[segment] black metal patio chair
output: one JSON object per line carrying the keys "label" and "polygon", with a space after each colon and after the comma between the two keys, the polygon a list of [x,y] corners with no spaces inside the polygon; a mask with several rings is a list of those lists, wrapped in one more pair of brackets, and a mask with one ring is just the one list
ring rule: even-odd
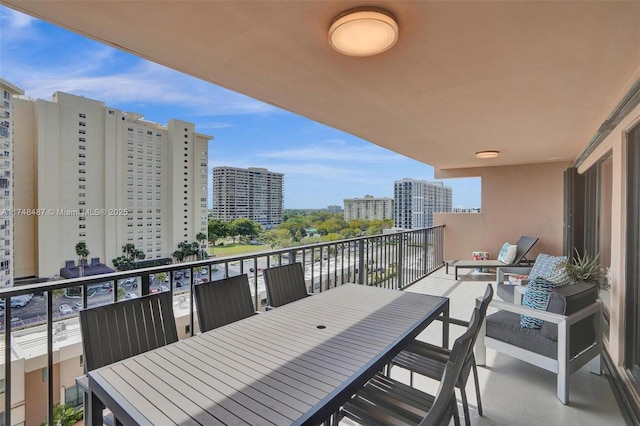
{"label": "black metal patio chair", "polygon": [[[93,370],[178,341],[175,317],[172,309],[173,297],[172,292],[162,292],[154,294],[79,311],[79,317],[82,339],[85,373]],[[103,420],[102,412],[104,408],[103,404],[92,395],[88,386],[88,377],[85,375],[75,380],[77,384],[85,393],[85,424],[102,424]]]}
{"label": "black metal patio chair", "polygon": [[449,358],[444,367],[439,388],[435,396],[419,390],[379,373],[372,379],[345,404],[339,414],[340,418],[346,417],[364,426],[375,425],[407,425],[436,426],[448,425],[453,417],[456,426],[460,424],[455,395],[455,387],[459,380],[469,352],[473,350],[472,343],[474,337],[475,327],[479,327],[479,309],[475,308],[470,321],[471,325],[454,343]]}
{"label": "black metal patio chair", "polygon": [[[392,360],[391,365],[396,365],[411,371],[411,385],[414,372],[438,381],[450,357],[451,350],[418,340],[414,340],[397,356]],[[470,372],[473,371],[477,400],[478,413],[482,416],[482,407],[477,368],[473,350],[468,353],[462,372],[456,385],[460,391],[465,418],[465,422],[468,426],[470,416],[467,397],[465,389]],[[472,347],[474,345],[480,330],[480,326],[485,319],[488,306],[493,297],[493,290],[492,285],[488,283],[478,311],[479,319],[478,324],[473,331]],[[449,323],[465,327],[469,330],[473,326],[470,322],[448,317],[438,318]]]}
{"label": "black metal patio chair", "polygon": [[263,272],[267,296],[267,304],[268,308],[273,308],[281,306],[303,298],[309,295],[306,287],[304,271],[301,263],[297,262],[292,264],[283,265],[266,269]]}
{"label": "black metal patio chair", "polygon": [[241,275],[235,276],[200,284],[194,286],[195,298],[198,320],[201,332],[205,332],[222,326],[251,316],[256,313],[254,307],[251,296],[248,277],[245,273]]}

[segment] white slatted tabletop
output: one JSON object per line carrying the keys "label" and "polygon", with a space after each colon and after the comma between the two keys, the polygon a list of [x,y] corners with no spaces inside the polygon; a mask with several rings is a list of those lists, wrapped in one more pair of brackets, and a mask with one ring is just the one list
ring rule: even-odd
{"label": "white slatted tabletop", "polygon": [[435,318],[442,313],[448,314],[448,298],[355,285],[345,285],[275,309],[93,371],[88,374],[90,389],[116,416],[123,424],[158,425],[182,424],[189,425],[243,424],[255,426],[261,425],[317,424],[322,422]]}

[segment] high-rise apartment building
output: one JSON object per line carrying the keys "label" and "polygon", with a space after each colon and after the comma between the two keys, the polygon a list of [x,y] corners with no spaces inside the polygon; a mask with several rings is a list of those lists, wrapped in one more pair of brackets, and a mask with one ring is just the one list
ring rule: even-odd
{"label": "high-rise apartment building", "polygon": [[370,195],[367,195],[363,198],[350,198],[344,199],[344,217],[345,221],[357,219],[368,220],[378,220],[393,219],[393,213],[394,199],[388,197],[376,198]]}
{"label": "high-rise apartment building", "polygon": [[405,229],[413,229],[433,226],[433,213],[442,212],[450,212],[452,208],[452,188],[446,186],[441,182],[430,182],[406,178],[399,181],[394,181],[394,227]]}
{"label": "high-rise apartment building", "polygon": [[14,230],[14,206],[13,202],[14,188],[14,166],[13,162],[14,152],[14,131],[13,127],[15,95],[24,95],[24,91],[4,79],[0,79],[0,89],[3,95],[0,116],[0,287],[11,286],[13,282],[14,270],[13,258],[14,254],[13,242]]}
{"label": "high-rise apartment building", "polygon": [[194,124],[174,119],[165,126],[145,120],[142,115],[118,110],[98,101],[56,91],[52,101],[20,99],[16,101],[15,138],[21,149],[15,156],[15,207],[30,213],[15,217],[17,234],[21,231],[15,247],[23,254],[16,258],[16,267],[23,276],[54,277],[64,265],[65,260],[76,259],[75,246],[79,241],[86,241],[91,257],[98,257],[107,265],[122,253],[122,246],[130,242],[144,252],[147,260],[169,257],[181,241],[195,241],[198,232],[207,233],[208,142],[213,137],[197,133]]}
{"label": "high-rise apartment building", "polygon": [[326,208],[329,213],[336,214],[340,213],[344,210],[343,209],[341,206],[337,205],[330,205]]}
{"label": "high-rise apartment building", "polygon": [[284,198],[284,174],[276,173],[263,168],[250,168],[246,169],[223,166],[213,168],[213,218],[225,221],[229,221],[239,218],[248,218],[260,224],[263,228],[269,229],[274,227],[283,222]]}

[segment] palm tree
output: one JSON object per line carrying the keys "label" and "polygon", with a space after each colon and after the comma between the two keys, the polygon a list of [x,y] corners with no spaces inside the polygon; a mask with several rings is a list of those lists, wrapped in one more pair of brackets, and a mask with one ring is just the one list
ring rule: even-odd
{"label": "palm tree", "polygon": [[172,253],[172,257],[179,263],[181,263],[184,259],[185,255],[183,250],[177,250]]}
{"label": "palm tree", "polygon": [[206,253],[206,242],[208,238],[208,237],[205,233],[201,232],[200,232],[196,235],[196,239],[199,243],[199,249],[197,252],[197,259],[205,258],[204,257],[204,253]]}
{"label": "palm tree", "polygon": [[122,246],[123,255],[111,260],[118,271],[131,270],[136,268],[137,261],[145,259],[146,255],[143,251],[137,249],[134,244],[128,243]]}
{"label": "palm tree", "polygon": [[84,264],[86,260],[90,253],[90,252],[87,246],[86,241],[81,241],[76,244],[75,249],[76,254],[79,256],[80,260],[79,273],[80,277],[84,277]]}

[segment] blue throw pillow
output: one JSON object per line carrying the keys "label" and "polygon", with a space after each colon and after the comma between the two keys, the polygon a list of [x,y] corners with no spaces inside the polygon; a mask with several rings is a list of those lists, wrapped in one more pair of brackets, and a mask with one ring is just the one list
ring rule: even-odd
{"label": "blue throw pillow", "polygon": [[564,271],[564,265],[566,262],[566,256],[554,256],[542,253],[540,253],[537,257],[535,262],[529,274],[529,279],[534,280],[537,278],[541,278],[548,279],[560,266]]}
{"label": "blue throw pillow", "polygon": [[[549,292],[555,289],[562,287],[557,284],[538,277],[537,279],[528,282],[522,302],[522,305],[531,308],[539,310],[546,311],[549,301]],[[522,314],[520,316],[520,326],[523,328],[540,329],[543,323],[543,320]]]}
{"label": "blue throw pillow", "polygon": [[500,262],[507,263],[511,263],[504,260],[507,255],[511,246],[511,244],[507,242],[502,246],[502,247],[498,255],[497,260]]}
{"label": "blue throw pillow", "polygon": [[[535,309],[543,310],[547,309],[550,291],[564,286],[570,284],[570,279],[566,271],[566,256],[553,256],[546,254],[539,254],[533,267],[529,275],[530,280],[523,297],[522,305]],[[524,328],[533,328],[537,329],[541,328],[543,320],[520,314],[520,325]]]}

